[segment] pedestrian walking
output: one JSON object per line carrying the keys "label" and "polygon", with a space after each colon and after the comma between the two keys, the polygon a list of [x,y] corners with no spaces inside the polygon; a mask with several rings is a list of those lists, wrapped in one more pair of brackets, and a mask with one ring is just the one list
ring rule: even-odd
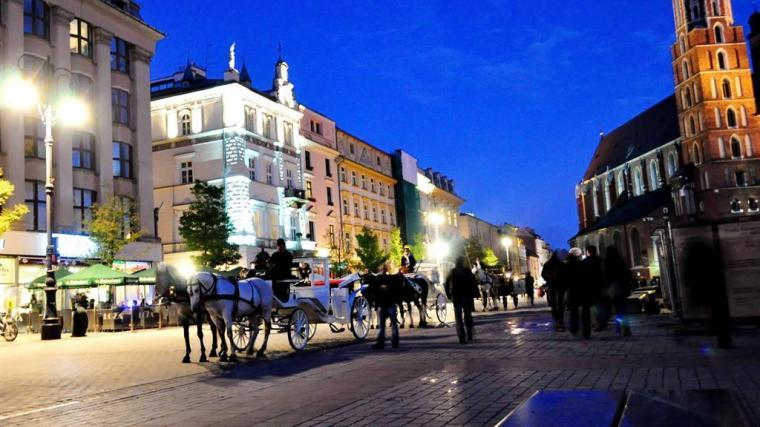
{"label": "pedestrian walking", "polygon": [[[586,248],[586,256],[582,263],[583,267],[584,280],[585,284],[585,302],[591,306],[598,305],[603,291],[606,291],[604,283],[603,268],[603,262],[599,256],[596,246],[591,245]],[[595,330],[599,331],[606,330],[606,319],[604,324],[598,324],[598,318]],[[607,297],[603,300],[607,303]],[[606,312],[609,313],[609,308]]]}
{"label": "pedestrian walking", "polygon": [[457,333],[460,343],[464,344],[468,341],[473,341],[473,327],[472,312],[474,309],[474,299],[478,294],[478,289],[477,280],[470,270],[465,267],[465,258],[460,256],[456,260],[456,266],[451,272],[446,282],[445,288],[447,296],[453,303]]}
{"label": "pedestrian walking", "polygon": [[378,309],[379,318],[378,331],[376,343],[371,347],[375,350],[381,350],[385,348],[386,328],[386,324],[389,319],[391,323],[391,342],[393,348],[399,348],[399,330],[397,314],[397,308],[400,303],[401,288],[403,276],[388,274],[390,268],[386,263],[382,268],[381,274],[377,276],[376,285],[370,291],[373,296],[374,303]]}
{"label": "pedestrian walking", "polygon": [[525,291],[531,305],[534,305],[534,286],[535,282],[533,277],[532,277],[530,273],[527,273],[525,279]]}
{"label": "pedestrian walking", "polygon": [[586,267],[581,260],[583,253],[581,249],[577,248],[572,248],[569,253],[566,268],[566,277],[568,289],[568,302],[570,313],[569,325],[570,331],[575,336],[579,331],[579,326],[582,326],[582,333],[585,338],[589,338],[591,332],[590,301],[588,287],[587,274],[585,273]]}
{"label": "pedestrian walking", "polygon": [[604,279],[608,295],[601,296],[611,302],[614,308],[616,315],[615,324],[617,333],[622,333],[623,336],[631,336],[631,331],[628,319],[626,315],[626,301],[631,292],[632,276],[630,271],[622,257],[615,247],[611,246],[607,248],[604,261]]}
{"label": "pedestrian walking", "polygon": [[565,330],[564,314],[565,312],[565,299],[566,287],[564,281],[565,277],[565,265],[560,258],[559,252],[555,252],[543,267],[542,276],[546,283],[547,293],[547,300],[551,308],[553,317],[555,330],[561,332]]}
{"label": "pedestrian walking", "polygon": [[506,289],[505,293],[511,297],[513,301],[513,305],[516,310],[518,306],[518,295],[515,288],[515,282],[514,277],[511,273],[507,273],[508,277],[507,276]]}

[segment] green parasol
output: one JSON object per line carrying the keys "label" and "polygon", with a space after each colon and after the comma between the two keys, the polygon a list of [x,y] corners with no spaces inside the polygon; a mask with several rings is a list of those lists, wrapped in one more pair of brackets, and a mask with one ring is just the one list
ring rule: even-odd
{"label": "green parasol", "polygon": [[120,286],[131,284],[138,284],[138,278],[119,271],[114,270],[102,264],[97,264],[84,269],[78,272],[65,277],[61,281],[61,288],[78,288],[95,287],[101,285],[113,285]]}
{"label": "green parasol", "polygon": [[131,276],[137,278],[140,284],[146,284],[151,285],[156,283],[156,268],[150,268],[148,269],[144,269],[133,273]]}
{"label": "green parasol", "polygon": [[[44,289],[46,280],[48,275],[43,275],[36,278],[30,282],[27,286],[30,289]],[[54,271],[54,276],[57,282],[63,278],[68,276],[72,274],[69,270],[65,269],[59,269]]]}

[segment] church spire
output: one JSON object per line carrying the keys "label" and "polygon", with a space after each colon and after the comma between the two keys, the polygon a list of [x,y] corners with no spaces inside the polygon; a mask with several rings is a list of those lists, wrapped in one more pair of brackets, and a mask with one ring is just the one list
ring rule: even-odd
{"label": "church spire", "polygon": [[246,82],[249,86],[252,82],[246,63],[244,57],[242,60],[242,64],[240,74],[240,82],[245,84]]}
{"label": "church spire", "polygon": [[294,90],[294,85],[289,80],[289,66],[282,56],[282,47],[281,43],[278,43],[278,60],[275,66],[275,75],[273,81],[273,88],[271,92],[281,104],[283,104],[295,109],[296,104]]}

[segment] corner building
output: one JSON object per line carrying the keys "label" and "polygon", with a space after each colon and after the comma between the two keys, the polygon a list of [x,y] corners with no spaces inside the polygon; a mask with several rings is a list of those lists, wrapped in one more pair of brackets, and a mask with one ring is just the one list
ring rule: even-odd
{"label": "corner building", "polygon": [[[85,235],[85,222],[92,217],[92,205],[104,202],[113,196],[136,204],[141,226],[141,238],[124,249],[117,258],[140,268],[161,260],[161,252],[154,228],[154,213],[150,116],[150,63],[157,43],[164,35],[142,20],[139,4],[133,1],[65,0],[1,0],[0,5],[0,79],[19,71],[39,87],[42,83],[38,74],[47,58],[58,69],[55,90],[71,91],[82,99],[89,109],[89,121],[80,127],[70,128],[61,123],[54,125],[53,172],[55,181],[53,230],[60,265],[76,265],[91,257],[94,243]],[[15,186],[14,196],[7,202],[11,205],[26,203],[30,213],[3,237],[4,245],[0,246],[0,306],[5,307],[7,299],[17,299],[16,304],[29,302],[22,285],[43,274],[46,239],[45,162],[44,129],[36,109],[23,113],[0,107],[0,163],[8,180]]]}
{"label": "corner building", "polygon": [[241,263],[247,266],[262,246],[273,250],[277,238],[284,238],[291,250],[312,250],[315,244],[310,239],[307,211],[311,205],[303,189],[304,173],[301,160],[303,139],[299,131],[303,114],[294,98],[292,84],[288,79],[288,64],[281,60],[276,63],[272,90],[261,91],[253,87],[247,68],[235,69],[234,56],[230,60],[230,67],[222,79],[207,78],[205,70],[190,63],[174,75],[153,81],[151,111],[153,135],[153,154],[156,167],[153,172],[155,184],[154,192],[158,211],[158,227],[167,261],[191,270],[191,253],[179,233],[180,218],[194,200],[191,189],[196,179],[225,187],[226,206],[234,228],[230,241],[240,245]]}

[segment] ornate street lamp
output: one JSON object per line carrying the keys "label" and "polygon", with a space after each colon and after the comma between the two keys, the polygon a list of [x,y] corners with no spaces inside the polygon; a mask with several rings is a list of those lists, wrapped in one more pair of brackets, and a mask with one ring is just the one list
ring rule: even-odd
{"label": "ornate street lamp", "polygon": [[22,77],[24,59],[38,59],[34,56],[25,53],[18,60],[18,72],[13,72],[3,81],[2,94],[2,107],[26,112],[36,106],[45,130],[44,141],[45,145],[46,197],[46,280],[45,284],[46,306],[44,319],[41,328],[41,338],[45,340],[60,339],[62,326],[56,306],[56,297],[57,285],[52,266],[54,251],[52,232],[54,179],[53,172],[53,127],[58,119],[62,124],[76,126],[84,123],[88,115],[86,107],[82,101],[72,96],[70,89],[65,91],[58,89],[58,78],[65,77],[69,79],[69,87],[72,82],[70,70],[62,68],[56,68],[48,58],[35,74],[36,85],[32,81]]}

